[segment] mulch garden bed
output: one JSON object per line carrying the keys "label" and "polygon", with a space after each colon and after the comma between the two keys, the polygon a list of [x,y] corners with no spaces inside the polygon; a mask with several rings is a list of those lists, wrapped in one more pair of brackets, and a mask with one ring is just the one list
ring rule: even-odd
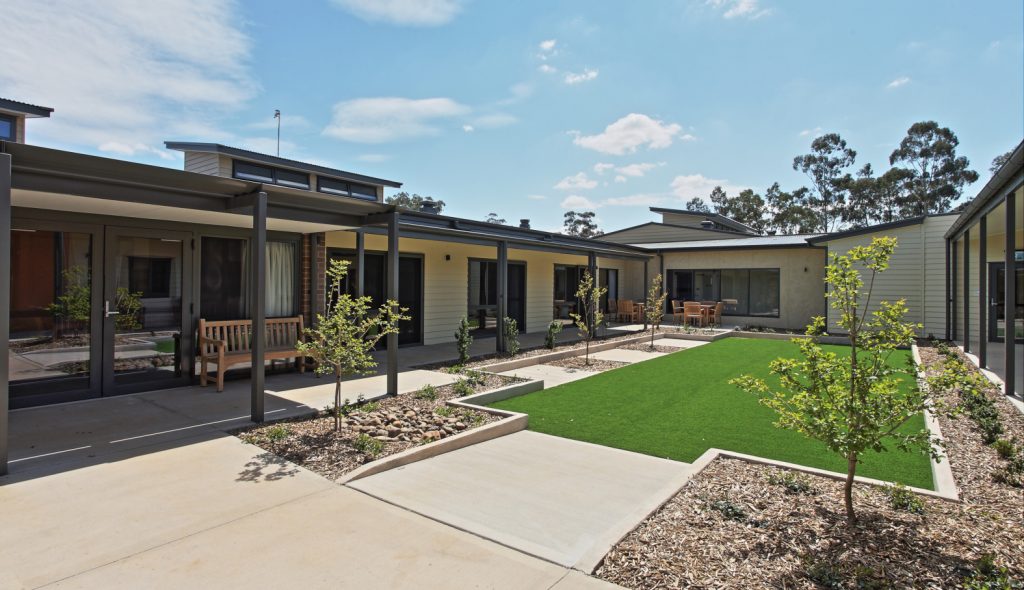
{"label": "mulch garden bed", "polygon": [[629,344],[618,347],[619,349],[628,350],[634,350],[644,352],[655,352],[667,354],[677,352],[684,349],[679,347],[665,346],[656,344],[652,347],[649,342],[645,343],[641,343]]}
{"label": "mulch garden bed", "polygon": [[[854,488],[859,521],[853,528],[846,525],[840,481],[729,459],[715,461],[658,511],[622,540],[606,557],[596,575],[629,588],[962,588],[991,562],[1012,585],[976,585],[971,588],[1024,588],[1024,489],[994,479],[994,474],[1005,462],[992,447],[984,444],[974,423],[967,415],[955,419],[941,413],[938,418],[947,446],[946,451],[963,500],[959,503],[920,497],[922,513],[895,508],[885,489],[862,484]],[[987,394],[996,404],[1005,436],[1024,443],[1024,416],[993,387]],[[933,347],[920,346],[923,364],[929,376],[939,370],[941,359]],[[958,400],[956,392],[937,392],[937,398],[952,405]]]}
{"label": "mulch garden bed", "polygon": [[571,370],[587,371],[592,372],[601,372],[614,369],[628,365],[629,363],[591,358],[588,364],[583,356],[578,356],[559,360],[551,361],[543,364]]}
{"label": "mulch garden bed", "polygon": [[312,417],[289,419],[238,430],[235,434],[243,440],[331,479],[336,479],[368,462],[401,452],[411,447],[435,441],[500,420],[499,416],[470,409],[447,406],[446,401],[517,383],[522,379],[472,371],[454,384],[425,389],[415,392],[347,406],[343,416],[341,430],[334,431],[334,419],[328,409]]}
{"label": "mulch garden bed", "polygon": [[[460,369],[464,367],[470,369],[483,367],[507,360],[526,358],[570,350],[579,350],[585,348],[585,343],[581,341],[564,344],[557,344],[554,350],[541,346],[521,349],[514,357],[504,354],[493,353],[472,357],[468,363],[461,365],[455,360],[446,361],[415,366],[414,369],[433,370]],[[599,337],[592,340],[590,345],[601,344],[635,338],[645,333],[649,335],[649,331],[635,332],[622,335]]]}

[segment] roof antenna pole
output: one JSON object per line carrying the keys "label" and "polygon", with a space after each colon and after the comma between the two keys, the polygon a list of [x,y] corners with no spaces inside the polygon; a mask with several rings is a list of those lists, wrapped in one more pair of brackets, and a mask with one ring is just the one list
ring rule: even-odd
{"label": "roof antenna pole", "polygon": [[281,113],[279,109],[275,109],[274,114],[274,118],[277,119],[277,151],[276,155],[280,158],[280,137],[281,117]]}

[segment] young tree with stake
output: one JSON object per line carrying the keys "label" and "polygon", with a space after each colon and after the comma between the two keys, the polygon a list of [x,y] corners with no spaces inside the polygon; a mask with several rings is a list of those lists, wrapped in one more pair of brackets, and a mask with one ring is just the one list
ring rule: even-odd
{"label": "young tree with stake", "polygon": [[658,274],[652,280],[648,292],[644,311],[647,322],[651,327],[651,347],[652,351],[654,347],[654,336],[663,318],[665,302],[668,294],[662,291],[662,275]]}
{"label": "young tree with stake", "polygon": [[[776,426],[796,431],[824,443],[828,449],[843,456],[848,464],[844,498],[847,520],[851,525],[856,521],[852,492],[857,467],[866,451],[886,451],[891,446],[903,451],[924,453],[939,459],[939,439],[933,439],[927,429],[906,433],[899,430],[911,419],[932,405],[926,393],[916,385],[913,364],[902,369],[891,365],[890,358],[895,349],[913,344],[916,325],[904,322],[907,307],[903,299],[892,303],[882,300],[874,311],[869,311],[876,276],[887,269],[896,244],[894,237],[874,238],[870,245],[854,247],[847,255],[832,255],[826,273],[830,306],[836,311],[838,327],[849,334],[850,348],[849,355],[824,350],[815,337],[825,333],[823,317],[815,317],[806,331],[810,338],[794,339],[800,349],[803,360],[780,358],[770,362],[771,374],[778,377],[780,386],[774,390],[764,380],[747,375],[729,382],[761,397],[761,403],[778,413]],[[858,267],[865,269],[869,276],[866,290]],[[909,391],[901,392],[901,382],[910,380]]]}
{"label": "young tree with stake", "polygon": [[332,260],[327,273],[330,291],[335,296],[335,302],[326,315],[318,314],[316,327],[304,330],[307,341],[297,343],[297,350],[304,356],[308,356],[317,362],[316,372],[320,374],[333,374],[336,379],[335,388],[334,419],[335,431],[340,430],[341,384],[344,378],[356,375],[369,374],[377,365],[371,355],[377,343],[388,334],[398,334],[400,321],[410,319],[405,313],[408,308],[400,308],[396,301],[388,300],[379,309],[372,309],[370,296],[353,297],[341,288],[349,265],[348,261]]}
{"label": "young tree with stake", "polygon": [[596,285],[594,279],[589,270],[585,270],[577,289],[576,296],[580,304],[579,312],[570,314],[585,344],[585,365],[589,365],[589,345],[598,326],[603,322],[604,316],[600,309],[600,299],[607,292],[606,288]]}

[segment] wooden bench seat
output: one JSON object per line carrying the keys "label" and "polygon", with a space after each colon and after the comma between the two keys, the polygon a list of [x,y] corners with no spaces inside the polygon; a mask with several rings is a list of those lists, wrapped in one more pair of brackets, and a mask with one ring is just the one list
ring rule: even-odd
{"label": "wooden bench seat", "polygon": [[[223,391],[225,370],[233,365],[251,362],[252,320],[226,320],[210,321],[200,318],[198,334],[200,361],[200,386],[207,386],[209,362],[216,365],[217,392]],[[293,359],[300,372],[306,371],[303,359],[296,348],[297,342],[304,341],[304,326],[302,316],[266,319],[266,336],[264,360]]]}

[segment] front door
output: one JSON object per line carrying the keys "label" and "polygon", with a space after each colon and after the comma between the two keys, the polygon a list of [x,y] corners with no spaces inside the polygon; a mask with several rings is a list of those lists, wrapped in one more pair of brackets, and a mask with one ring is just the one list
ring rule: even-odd
{"label": "front door", "polygon": [[191,334],[188,328],[191,306],[191,270],[192,266],[191,234],[159,230],[106,227],[102,316],[103,332],[103,395],[109,395],[188,383]]}
{"label": "front door", "polygon": [[[988,332],[990,341],[1003,342],[1007,331],[1006,318],[1007,304],[1005,294],[1005,263],[989,263],[989,291],[990,295],[989,328]],[[1015,272],[1016,282],[1016,302],[1015,325],[1012,329],[1015,335],[1016,342],[1024,342],[1024,263],[1017,263]]]}

